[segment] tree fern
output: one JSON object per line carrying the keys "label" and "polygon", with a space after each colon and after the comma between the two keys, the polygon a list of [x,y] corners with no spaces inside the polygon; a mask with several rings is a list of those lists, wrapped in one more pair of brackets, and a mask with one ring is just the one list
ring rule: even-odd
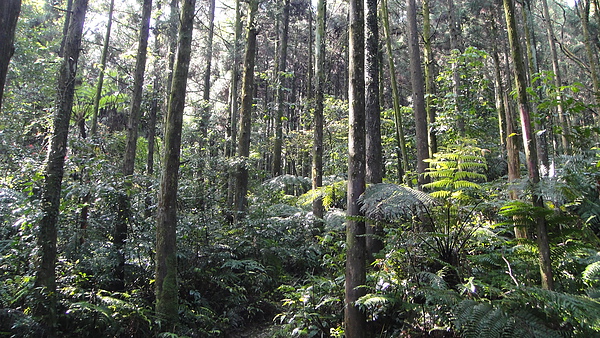
{"label": "tree fern", "polygon": [[367,218],[379,221],[394,222],[404,218],[409,218],[419,213],[425,212],[427,208],[436,204],[436,201],[429,195],[421,191],[406,187],[393,184],[382,183],[378,184],[370,185],[362,195],[359,200],[362,205],[361,209]]}

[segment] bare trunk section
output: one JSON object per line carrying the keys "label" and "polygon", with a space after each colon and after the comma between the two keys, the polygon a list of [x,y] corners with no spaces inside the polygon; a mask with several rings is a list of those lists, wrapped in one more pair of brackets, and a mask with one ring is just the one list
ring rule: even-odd
{"label": "bare trunk section", "polygon": [[150,21],[150,17],[152,8],[152,0],[144,0],[143,5],[140,31],[136,61],[133,90],[127,127],[126,147],[125,151],[122,171],[124,178],[124,191],[119,194],[117,205],[117,219],[115,223],[114,234],[114,243],[117,254],[116,267],[114,271],[115,275],[115,284],[114,286],[116,290],[123,290],[125,286],[125,263],[126,259],[125,248],[127,237],[128,224],[131,211],[131,206],[130,197],[128,192],[131,187],[131,176],[134,172],[135,158],[136,153],[142,96],[145,67],[146,63]]}
{"label": "bare trunk section", "polygon": [[278,54],[278,59],[276,63],[276,76],[277,88],[276,92],[277,98],[277,110],[275,122],[275,138],[273,156],[273,176],[278,176],[282,174],[282,155],[283,133],[283,129],[282,125],[283,121],[284,91],[287,67],[288,32],[289,24],[290,0],[284,0],[282,18],[282,23],[283,25],[279,42],[280,48]]}
{"label": "bare trunk section", "polygon": [[556,98],[558,102],[557,110],[559,122],[562,130],[561,139],[563,154],[568,155],[571,151],[571,147],[569,139],[570,137],[570,130],[564,107],[564,98],[560,89],[562,85],[562,77],[558,59],[558,55],[556,45],[556,39],[549,12],[548,5],[546,0],[541,0],[543,15],[543,19],[546,27],[546,31],[552,60],[552,67],[554,75],[554,84],[556,88]]}
{"label": "bare trunk section", "polygon": [[358,199],[365,189],[365,105],[364,52],[365,48],[364,37],[364,0],[350,0],[349,19],[349,135],[347,206],[346,245],[345,297],[345,334],[347,338],[361,338],[366,336],[366,317],[355,302],[367,292],[361,287],[366,281],[366,260],[365,221],[357,219],[362,215]]}
{"label": "bare trunk section", "polygon": [[178,50],[173,72],[173,80],[170,93],[169,105],[165,122],[163,165],[158,201],[156,235],[156,259],[155,276],[156,314],[165,330],[172,330],[178,321],[178,299],[176,241],[177,215],[177,196],[183,114],[185,105],[186,87],[191,54],[191,47],[195,7],[196,0],[183,0],[181,14],[178,42]]}
{"label": "bare trunk section", "polygon": [[427,121],[427,115],[425,107],[424,88],[425,88],[423,74],[421,67],[419,44],[419,35],[417,29],[417,13],[415,0],[407,0],[407,12],[408,30],[409,38],[408,43],[410,59],[411,79],[412,87],[413,109],[415,120],[417,163],[418,182],[420,187],[428,181],[424,174],[428,167],[428,163],[424,161],[428,158],[429,152]]}
{"label": "bare trunk section", "polygon": [[[230,108],[229,125],[228,129],[229,133],[229,143],[228,156],[233,157],[236,153],[238,124],[238,111],[239,107],[238,102],[239,97],[238,93],[239,81],[239,46],[241,34],[241,21],[240,0],[235,0],[235,27],[233,49],[233,62],[231,79],[230,98]],[[228,177],[228,182],[227,205],[232,209],[234,204],[235,178],[236,172],[230,171]]]}
{"label": "bare trunk section", "polygon": [[[366,183],[381,183],[383,178],[383,163],[381,133],[381,111],[379,99],[379,33],[377,13],[377,0],[366,0],[366,34],[365,81],[366,91],[365,95],[366,151]],[[378,253],[384,247],[382,239],[384,233],[382,227],[376,224],[369,223],[366,227],[366,243],[367,255],[370,263],[374,260],[374,254]]]}
{"label": "bare trunk section", "polygon": [[111,0],[109,7],[108,18],[101,58],[100,62],[98,80],[96,87],[96,92],[94,98],[94,103],[92,112],[91,129],[90,133],[92,137],[96,135],[97,131],[98,116],[99,108],[99,104],[101,99],[104,77],[106,66],[110,39],[114,8],[114,0]]}
{"label": "bare trunk section", "polygon": [[41,317],[51,336],[56,325],[57,313],[56,267],[57,251],[57,226],[65,158],[67,151],[67,140],[72,109],[80,49],[84,22],[89,0],[75,0],[72,16],[65,40],[64,56],[59,71],[55,113],[53,117],[53,127],[45,166],[41,201],[42,217],[39,223],[39,230],[37,241],[39,248],[39,261],[37,265],[35,285],[41,290],[33,312]]}
{"label": "bare trunk section", "polygon": [[237,154],[239,158],[239,162],[237,166],[235,192],[234,196],[235,216],[236,221],[241,220],[244,216],[247,206],[248,174],[247,160],[249,156],[250,148],[251,121],[254,85],[254,73],[256,50],[256,45],[257,29],[254,22],[256,14],[258,10],[258,0],[250,0],[247,27],[247,42],[244,60],[244,69],[242,89],[242,100],[239,123],[239,136]]}
{"label": "bare trunk section", "polygon": [[382,0],[381,6],[382,18],[384,29],[386,46],[388,58],[388,66],[390,74],[390,79],[392,88],[393,106],[394,106],[395,128],[398,147],[400,151],[401,166],[399,162],[399,180],[409,185],[411,184],[408,175],[409,168],[408,163],[408,157],[406,148],[406,144],[400,108],[400,95],[397,84],[396,75],[391,43],[391,38],[387,0]]}
{"label": "bare trunk section", "polygon": [[21,0],[5,0],[0,3],[0,110],[1,112],[1,107],[8,69],[9,63],[11,58],[14,53],[14,39],[15,31],[21,7]]}
{"label": "bare trunk section", "polygon": [[429,157],[432,158],[433,154],[437,152],[437,139],[435,126],[436,116],[436,111],[433,99],[435,95],[434,68],[434,61],[432,47],[432,39],[430,15],[430,0],[422,0],[423,26],[424,60],[425,92],[425,100],[427,117],[428,131]]}
{"label": "bare trunk section", "polygon": [[[518,103],[521,121],[521,125],[523,141],[527,164],[529,179],[532,185],[532,201],[534,206],[544,208],[544,201],[537,191],[537,187],[540,181],[535,139],[532,133],[529,105],[526,90],[525,68],[517,31],[515,16],[515,6],[513,0],[503,0],[510,46],[514,65],[515,86],[518,97]],[[553,276],[550,257],[550,252],[546,222],[544,216],[538,216],[535,220],[536,224],[537,238],[538,249],[539,249],[540,270],[543,288],[553,290]]]}
{"label": "bare trunk section", "polygon": [[[323,132],[324,88],[325,76],[324,72],[325,60],[325,38],[326,16],[326,0],[319,0],[317,6],[317,25],[315,37],[315,107],[313,123],[314,134],[313,147],[312,170],[312,189],[317,189],[322,186],[323,172]],[[324,212],[322,199],[319,197],[313,201],[312,208],[315,221],[315,226],[320,229],[323,225],[323,218]]]}

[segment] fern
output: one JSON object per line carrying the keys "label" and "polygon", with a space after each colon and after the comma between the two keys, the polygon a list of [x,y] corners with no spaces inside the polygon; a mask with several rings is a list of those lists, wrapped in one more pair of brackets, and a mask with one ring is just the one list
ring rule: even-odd
{"label": "fern", "polygon": [[593,263],[588,265],[583,272],[583,281],[589,286],[595,286],[600,280],[600,261],[597,261]]}
{"label": "fern", "polygon": [[394,222],[400,219],[408,218],[426,211],[428,207],[435,205],[436,201],[429,195],[420,191],[410,188],[393,184],[381,183],[369,186],[361,196],[359,200],[362,205],[361,209],[366,217],[373,220],[390,222]]}

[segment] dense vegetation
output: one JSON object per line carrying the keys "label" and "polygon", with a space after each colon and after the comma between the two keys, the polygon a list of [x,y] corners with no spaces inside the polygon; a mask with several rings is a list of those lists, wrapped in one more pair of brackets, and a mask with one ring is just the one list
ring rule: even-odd
{"label": "dense vegetation", "polygon": [[[56,130],[64,55],[70,55],[68,15],[85,1],[10,0],[21,6],[0,109],[0,337],[349,337],[344,320],[348,222],[366,224],[369,239],[381,240],[382,249],[365,254],[366,273],[362,296],[354,303],[365,317],[364,337],[592,337],[600,335],[600,159],[598,119],[600,84],[597,76],[600,21],[598,1],[569,2],[519,1],[516,14],[527,84],[526,89],[539,182],[533,181],[529,147],[522,145],[519,111],[522,106],[512,70],[517,58],[510,51],[502,2],[477,0],[449,1],[423,0],[416,4],[423,69],[428,135],[420,135],[417,96],[410,97],[414,77],[405,3],[380,1],[379,67],[377,91],[382,153],[379,158],[383,182],[369,181],[360,197],[348,195],[349,177],[349,111],[355,109],[347,91],[351,86],[348,3],[328,0],[324,36],[320,36],[316,4],[306,0],[274,1],[196,0],[192,39],[177,15],[195,1],[90,1],[86,13],[74,87],[56,224],[55,292],[40,282],[40,262],[46,251],[43,222],[47,217],[48,171]],[[176,282],[162,287],[175,292],[176,320],[156,310],[159,249],[165,175],[176,177],[176,251]],[[182,102],[181,164],[169,167],[166,153],[180,151],[167,142],[176,111],[174,102]],[[322,183],[315,185],[316,112],[323,107]],[[250,93],[248,154],[239,154],[243,131],[244,95]],[[191,62],[182,82],[177,82],[183,46],[181,35],[191,39]],[[257,33],[255,64],[249,74],[255,84],[246,89],[248,37]],[[544,240],[550,251],[550,285],[540,269]],[[149,35],[143,48],[144,6],[148,6]],[[351,198],[357,198],[360,215],[346,216]],[[247,188],[238,202],[239,174],[245,172]],[[324,38],[324,62],[316,66],[315,53]],[[548,35],[558,46],[556,71]],[[187,86],[187,97],[177,97],[177,86]],[[540,221],[547,227],[547,241],[540,234]],[[241,31],[242,20],[249,20],[248,29]],[[422,162],[422,149],[432,152]]]}

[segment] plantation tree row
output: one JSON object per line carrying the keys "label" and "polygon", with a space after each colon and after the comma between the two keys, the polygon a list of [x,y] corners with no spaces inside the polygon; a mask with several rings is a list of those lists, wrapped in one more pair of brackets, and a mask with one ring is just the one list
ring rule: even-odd
{"label": "plantation tree row", "polygon": [[23,337],[274,336],[392,337],[397,336],[500,337],[594,336],[600,331],[600,215],[598,149],[600,6],[599,1],[429,0],[280,0],[102,0],[6,0],[0,3],[0,204],[0,331]]}

